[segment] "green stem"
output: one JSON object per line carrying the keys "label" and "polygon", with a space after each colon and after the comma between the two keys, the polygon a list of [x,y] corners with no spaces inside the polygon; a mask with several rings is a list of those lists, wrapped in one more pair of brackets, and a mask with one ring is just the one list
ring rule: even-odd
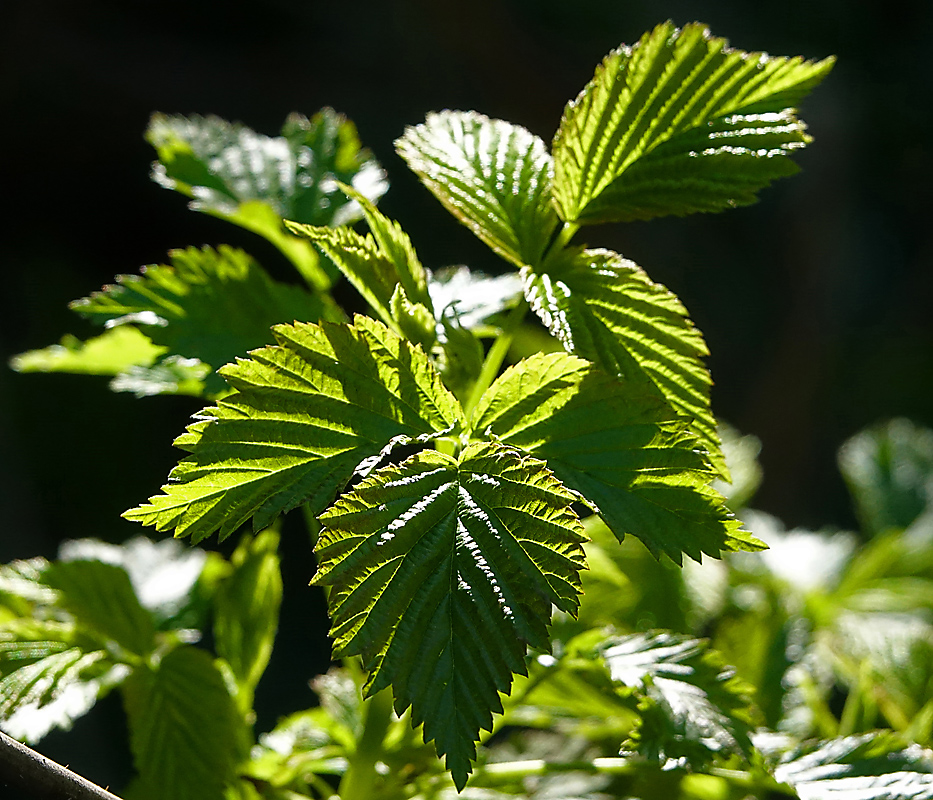
{"label": "green stem", "polygon": [[487,354],[479,376],[473,387],[464,409],[466,416],[469,417],[482,396],[496,378],[510,347],[515,334],[524,318],[528,308],[527,303],[522,299],[517,306],[511,311],[504,324],[500,333]]}
{"label": "green stem", "polygon": [[376,797],[375,788],[378,775],[376,766],[383,753],[383,742],[392,718],[392,697],[389,689],[384,689],[365,701],[363,732],[357,741],[354,753],[350,756],[347,770],[341,780],[338,793],[341,800],[370,800]]}

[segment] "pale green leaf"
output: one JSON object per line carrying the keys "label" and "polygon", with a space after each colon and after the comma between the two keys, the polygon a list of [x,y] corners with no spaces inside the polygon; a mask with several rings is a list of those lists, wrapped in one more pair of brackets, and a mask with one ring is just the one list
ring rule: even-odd
{"label": "pale green leaf", "polygon": [[839,738],[802,746],[788,756],[773,771],[777,780],[791,785],[802,800],[920,800],[931,800],[933,796],[933,754],[915,745],[907,745],[897,736],[888,731],[880,731],[862,735]]}
{"label": "pale green leaf", "polygon": [[437,319],[455,319],[459,326],[471,330],[481,328],[495,315],[515,306],[522,296],[523,286],[520,277],[512,272],[496,276],[489,276],[463,266],[445,268],[431,274],[428,287]]}
{"label": "pale green leaf", "polygon": [[39,742],[52,728],[69,729],[74,720],[84,715],[103,694],[126,677],[129,671],[127,667],[115,664],[109,654],[77,631],[72,623],[38,620],[26,618],[6,620],[0,624],[0,727],[9,735],[30,743]]}
{"label": "pale green leaf", "polygon": [[558,353],[533,356],[508,369],[487,391],[474,411],[473,427],[478,433],[488,432],[504,442],[521,448],[544,460],[564,484],[578,493],[597,511],[620,541],[628,533],[640,538],[656,556],[664,553],[680,564],[684,553],[699,562],[702,552],[717,557],[724,551],[762,548],[762,543],[741,529],[741,523],[723,506],[723,498],[708,485],[713,476],[704,453],[697,449],[697,441],[668,407],[641,384],[617,380],[572,355]]}
{"label": "pale green leaf", "polygon": [[[370,234],[364,236],[347,227],[332,228],[287,222],[286,226],[292,233],[310,240],[336,265],[386,324],[401,329],[391,300],[400,289],[410,302],[423,305],[431,315],[431,300],[427,287],[427,276],[408,237],[397,223],[381,214],[365,197],[344,186],[343,188],[362,208],[370,228]],[[432,327],[425,333],[433,333]]]}
{"label": "pale green leaf", "polygon": [[572,248],[553,259],[538,273],[526,268],[522,272],[526,296],[532,308],[567,351],[594,362],[609,374],[630,382],[649,383],[680,414],[691,423],[691,428],[709,454],[711,462],[720,474],[725,474],[725,463],[721,453],[716,421],[711,411],[709,397],[711,378],[701,358],[708,353],[705,343],[676,296],[662,285],[652,282],[638,266],[611,251]]}
{"label": "pale green leaf", "polygon": [[225,787],[233,780],[245,731],[233,699],[229,694],[222,675],[207,652],[187,645],[171,651],[156,664],[138,668],[124,685],[124,699],[128,720],[132,753],[139,776],[136,796],[144,800],[223,800]]}
{"label": "pale green leaf", "polygon": [[331,586],[330,602],[336,653],[361,655],[370,674],[366,689],[372,694],[392,684],[398,713],[410,707],[414,724],[423,723],[425,741],[433,740],[459,788],[465,784],[480,729],[491,729],[493,711],[502,711],[498,693],[508,691],[514,673],[525,673],[524,658],[528,644],[545,649],[552,604],[571,613],[576,608],[583,557],[580,528],[570,505],[574,498],[540,462],[497,443],[470,444],[456,460],[435,451],[425,451],[372,474],[321,516],[324,527],[316,547],[320,568],[314,582]]}
{"label": "pale green leaf", "polygon": [[871,536],[890,529],[905,529],[918,518],[933,509],[933,431],[915,424],[905,419],[895,419],[860,432],[845,442],[838,452],[839,467],[847,483],[865,532]]}
{"label": "pale green leaf", "polygon": [[370,465],[384,448],[421,437],[422,441],[448,430],[460,420],[460,407],[442,384],[424,354],[378,323],[361,315],[350,325],[328,323],[285,325],[274,328],[279,345],[258,350],[220,372],[236,391],[202,414],[175,443],[193,454],[178,464],[163,492],[148,503],[125,513],[125,517],[199,540],[218,530],[223,538],[253,517],[254,530],[262,530],[278,515],[307,502],[313,513],[320,513],[364,462]]}
{"label": "pale green leaf", "polygon": [[761,448],[761,442],[755,435],[743,435],[730,426],[720,421],[718,427],[718,432],[731,483],[721,479],[716,480],[713,485],[725,498],[730,509],[736,511],[748,504],[762,482],[762,471],[758,458]]}
{"label": "pale green leaf", "polygon": [[266,530],[254,538],[246,533],[231,558],[233,571],[221,584],[215,596],[214,640],[217,654],[228,663],[243,694],[246,709],[252,708],[252,694],[269,661],[277,629],[282,595],[282,582],[278,553],[279,534],[272,530]]}
{"label": "pale green leaf", "polygon": [[694,769],[715,756],[736,754],[748,759],[753,751],[750,735],[756,720],[756,713],[750,699],[751,688],[737,678],[733,669],[725,666],[720,655],[709,647],[708,642],[666,632],[627,635],[607,640],[599,649],[614,680],[634,690],[645,699],[638,705],[642,718],[633,740],[641,754],[663,765],[669,759],[688,758]]}
{"label": "pale green leaf", "polygon": [[817,62],[736,51],[698,22],[678,29],[668,21],[645,34],[635,46],[623,46],[609,54],[579,96],[567,106],[554,141],[554,197],[563,220],[580,223],[621,219],[645,218],[659,214],[711,210],[752,201],[755,192],[773,179],[794,169],[785,165],[786,155],[809,140],[790,108],[822,80],[834,64],[832,58]]}
{"label": "pale green leaf", "polygon": [[63,337],[61,343],[38,350],[29,351],[13,357],[9,365],[18,372],[59,372],[113,376],[135,367],[149,367],[166,352],[166,348],[154,344],[142,331],[130,326],[109,329],[100,335],[83,342],[70,335]]}
{"label": "pale green leaf", "polygon": [[95,560],[54,561],[43,573],[43,582],[60,592],[59,605],[72,614],[80,625],[95,636],[115,642],[121,647],[136,655],[146,656],[155,646],[155,628],[151,617],[140,604],[126,571],[120,566]]}
{"label": "pale green leaf", "polygon": [[499,120],[492,120],[475,112],[444,112],[428,114],[425,123],[408,128],[395,145],[398,153],[447,209],[499,255],[517,265],[538,264],[558,223],[551,201],[552,162],[545,143],[524,128]]}
{"label": "pale green leaf", "polygon": [[215,389],[222,390],[212,375],[214,371],[211,366],[195,358],[187,358],[177,355],[167,355],[151,366],[133,365],[115,376],[108,386],[113,392],[131,392],[138,398],[164,394],[202,396],[207,392],[205,381],[210,380]]}
{"label": "pale green leaf", "polygon": [[69,540],[60,545],[59,556],[60,561],[84,561],[93,560],[122,567],[127,572],[138,602],[161,627],[172,623],[192,602],[197,583],[208,561],[207,553],[174,539],[155,542],[138,535],[120,546],[93,539]]}
{"label": "pale green leaf", "polygon": [[[215,370],[256,347],[272,342],[271,325],[295,320],[317,322],[326,311],[320,300],[303,289],[276,282],[242,250],[221,246],[218,250],[189,248],[169,252],[171,264],[145,267],[139,275],[120,275],[115,284],[73,303],[71,307],[83,316],[112,328],[128,325],[142,328],[154,344],[165,348],[169,354],[203,362]],[[206,378],[205,386],[214,395],[226,388],[222,379],[215,374]],[[164,357],[160,364],[171,364]]]}
{"label": "pale green leaf", "polygon": [[284,218],[314,225],[342,225],[359,218],[361,209],[338,189],[337,180],[353,186],[372,201],[378,199],[387,189],[385,174],[368,150],[362,149],[353,123],[330,109],[324,109],[310,119],[295,113],[288,118],[279,137],[263,136],[238,123],[232,124],[216,117],[153,115],[146,136],[160,158],[153,168],[154,180],[193,199],[190,207],[231,221],[268,239],[286,254],[311,284],[324,289],[331,283],[312,248],[283,229]]}

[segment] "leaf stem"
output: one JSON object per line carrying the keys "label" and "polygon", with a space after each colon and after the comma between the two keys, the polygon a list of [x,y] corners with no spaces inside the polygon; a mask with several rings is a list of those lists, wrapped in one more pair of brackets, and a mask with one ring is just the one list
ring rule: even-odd
{"label": "leaf stem", "polygon": [[375,786],[378,775],[376,765],[383,753],[383,742],[392,717],[392,697],[389,689],[384,689],[365,701],[365,715],[363,731],[356,744],[356,749],[349,759],[348,768],[340,783],[338,793],[341,800],[370,800],[375,797]]}
{"label": "leaf stem", "polygon": [[465,415],[469,418],[482,396],[496,378],[518,328],[523,320],[528,309],[527,303],[523,298],[507,317],[499,335],[487,354],[482,366],[480,374],[473,387],[464,408]]}

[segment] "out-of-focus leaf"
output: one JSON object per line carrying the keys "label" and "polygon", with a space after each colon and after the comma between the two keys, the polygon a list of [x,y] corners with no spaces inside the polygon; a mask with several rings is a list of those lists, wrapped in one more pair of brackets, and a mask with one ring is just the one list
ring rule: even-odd
{"label": "out-of-focus leaf", "polygon": [[244,724],[220,672],[207,652],[190,646],[182,646],[171,651],[157,663],[137,669],[124,685],[124,699],[130,731],[130,743],[139,779],[135,786],[139,800],[223,800],[225,787],[234,780],[236,765],[242,755],[241,748],[245,738]]}
{"label": "out-of-focus leaf", "polygon": [[60,605],[71,613],[84,628],[100,637],[113,640],[121,647],[138,656],[146,656],[155,646],[155,630],[151,616],[140,604],[126,571],[120,566],[95,560],[54,561],[44,572],[43,581],[60,592]]}
{"label": "out-of-focus leaf", "polygon": [[85,714],[101,696],[123,680],[130,670],[124,665],[115,665],[109,654],[78,633],[72,624],[16,619],[0,624],[0,727],[10,736],[31,743],[39,741],[53,728],[69,729],[75,719]]}
{"label": "out-of-focus leaf", "polygon": [[[112,328],[129,325],[142,328],[153,343],[164,348],[168,355],[205,362],[214,371],[250,350],[272,342],[271,325],[295,320],[317,322],[325,312],[321,301],[304,289],[276,282],[243,251],[221,245],[217,250],[209,248],[170,251],[171,264],[145,267],[139,275],[119,275],[115,284],[73,303],[71,307],[83,316]],[[169,375],[161,376],[153,371],[153,365],[142,375],[124,374],[124,382],[137,378],[133,390],[140,394],[140,379],[147,376],[150,387],[157,377],[172,382],[188,376],[194,364],[163,358],[159,363]],[[207,391],[214,395],[226,388],[219,375],[213,374],[204,379]]]}
{"label": "out-of-focus leaf", "polygon": [[275,531],[267,530],[254,537],[246,534],[231,558],[233,571],[221,584],[215,598],[214,636],[217,654],[229,664],[243,695],[241,702],[246,710],[251,708],[253,692],[268,663],[277,629],[282,593],[282,583],[278,553],[279,534]]}
{"label": "out-of-focus leaf", "polygon": [[773,771],[777,780],[791,785],[802,800],[930,800],[933,796],[933,754],[914,745],[908,746],[896,735],[884,731],[845,737],[802,746],[783,760]]}
{"label": "out-of-focus leaf", "polygon": [[136,537],[119,546],[92,539],[70,540],[63,543],[58,551],[61,561],[83,561],[94,560],[121,567],[127,572],[139,604],[162,625],[170,622],[187,607],[207,560],[207,553],[200,549],[187,546],[178,540],[170,539],[154,542],[144,537]]}
{"label": "out-of-focus leaf", "polygon": [[864,530],[868,535],[876,535],[888,529],[903,529],[909,527],[918,517],[933,510],[933,432],[904,419],[896,419],[860,432],[845,442],[838,452],[839,467],[847,483]]}
{"label": "out-of-focus leaf", "polygon": [[694,768],[714,757],[734,754],[749,759],[754,749],[749,736],[758,717],[750,698],[750,687],[737,678],[733,669],[725,666],[720,655],[709,647],[707,642],[663,632],[611,638],[599,647],[613,679],[644,696],[638,707],[642,720],[633,740],[639,753],[660,764],[685,756]]}
{"label": "out-of-focus leaf", "polygon": [[151,366],[158,358],[166,353],[166,348],[155,344],[144,334],[136,328],[129,326],[111,329],[100,335],[83,342],[70,335],[63,337],[61,343],[39,350],[32,350],[13,357],[9,365],[18,372],[59,372],[115,376],[135,367],[145,368]]}
{"label": "out-of-focus leaf", "polygon": [[758,460],[762,442],[757,437],[750,435],[742,435],[732,427],[720,421],[718,429],[726,464],[731,478],[730,482],[720,479],[713,481],[713,487],[725,496],[727,505],[732,511],[737,511],[744,507],[754,495],[762,482],[762,470]]}
{"label": "out-of-focus leaf", "polygon": [[146,136],[157,152],[159,160],[153,167],[153,180],[192,198],[191,208],[228,220],[267,238],[283,252],[313,286],[326,290],[331,281],[310,244],[286,232],[283,219],[314,225],[342,225],[359,218],[361,209],[338,189],[338,181],[350,185],[375,202],[387,189],[385,174],[368,151],[361,148],[354,124],[328,108],[309,119],[295,113],[288,118],[279,137],[261,135],[240,124],[232,124],[216,117],[153,115]]}
{"label": "out-of-focus leaf", "polygon": [[497,276],[488,276],[471,270],[465,266],[445,268],[434,273],[429,277],[428,288],[438,321],[453,316],[461,326],[471,330],[481,327],[491,317],[515,305],[522,295],[522,281],[516,273],[508,273]]}

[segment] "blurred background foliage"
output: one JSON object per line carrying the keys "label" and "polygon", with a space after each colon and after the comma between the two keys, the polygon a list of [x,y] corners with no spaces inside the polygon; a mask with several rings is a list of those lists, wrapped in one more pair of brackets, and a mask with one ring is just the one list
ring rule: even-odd
{"label": "blurred background foliage", "polygon": [[[909,491],[891,508],[865,494],[853,507],[844,484],[860,480],[858,467],[835,468],[837,447],[863,427],[895,415],[933,426],[933,230],[927,221],[933,175],[929,94],[933,70],[925,38],[933,22],[933,6],[925,0],[849,3],[834,0],[789,0],[778,7],[729,1],[489,0],[331,3],[272,0],[264,4],[65,2],[53,0],[12,0],[0,28],[0,163],[9,204],[4,214],[1,357],[44,346],[67,331],[83,334],[66,304],[144,264],[164,262],[169,248],[226,243],[245,248],[279,279],[291,279],[289,268],[270,245],[219,220],[188,212],[183,199],[148,181],[153,151],[141,137],[152,112],[216,114],[272,135],[290,110],[310,114],[327,104],[348,115],[389,175],[391,186],[380,207],[406,227],[427,267],[463,263],[493,274],[504,266],[441,208],[393,152],[392,141],[432,109],[471,109],[515,122],[550,141],[565,101],[579,91],[604,53],[662,20],[701,21],[742,49],[840,59],[832,74],[802,109],[816,142],[796,157],[804,172],[765,191],[761,203],[731,212],[606,227],[588,233],[588,244],[619,250],[679,294],[710,343],[714,411],[760,442],[765,480],[753,503],[777,542],[828,523],[885,541],[885,527],[904,527],[913,501]],[[0,369],[0,500],[4,513],[0,561],[55,553],[63,539],[93,537],[119,543],[138,531],[118,515],[153,491],[177,459],[170,442],[201,403],[187,397],[136,398],[108,392],[103,380],[62,375],[19,375]],[[322,600],[304,587],[314,570],[305,536],[289,536],[286,522],[283,550],[286,613],[269,674],[257,693],[266,729],[281,713],[312,701],[306,678],[327,667]],[[111,717],[95,714],[77,723],[88,736],[51,734],[43,749],[73,765],[90,760],[89,777],[125,776],[128,762],[118,703],[110,697]],[[867,595],[849,574],[863,559],[841,535],[820,543],[838,556],[842,576],[813,576],[834,586],[832,603],[807,599],[812,618],[837,620],[839,603],[899,614],[893,593]],[[628,592],[626,602],[645,603],[644,624],[703,631],[703,603],[690,604],[690,620],[674,589],[650,600]],[[729,573],[730,593],[707,587],[710,602],[763,604],[759,590],[743,593],[739,567]],[[715,643],[731,658],[729,642],[745,635],[724,605]],[[761,612],[776,637],[799,635],[784,617]],[[848,442],[841,461],[857,462],[860,445]],[[775,583],[773,603],[793,596]],[[911,672],[903,696],[918,692]],[[290,668],[297,659],[308,666],[303,676]],[[776,720],[777,699],[764,716]],[[849,717],[875,714],[859,706]],[[757,571],[769,556],[748,562]]]}

